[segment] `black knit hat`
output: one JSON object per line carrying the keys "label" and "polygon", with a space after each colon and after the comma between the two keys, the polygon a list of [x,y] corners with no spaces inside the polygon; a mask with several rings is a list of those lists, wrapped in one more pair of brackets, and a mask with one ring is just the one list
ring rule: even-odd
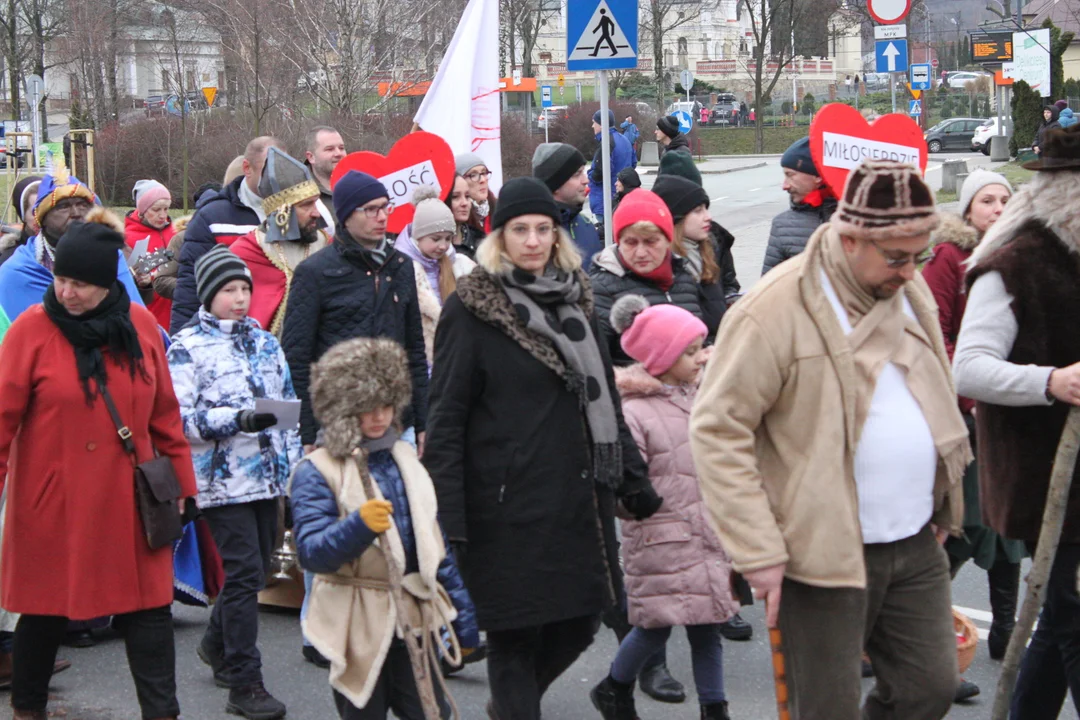
{"label": "black knit hat", "polygon": [[552,192],[556,191],[576,174],[580,168],[586,164],[587,160],[581,152],[571,145],[564,143],[544,143],[537,146],[532,159],[532,167],[533,175],[547,186]]}
{"label": "black knit hat", "polygon": [[69,278],[102,288],[112,288],[118,278],[119,252],[124,245],[124,236],[115,228],[119,221],[104,209],[97,209],[81,221],[73,221],[57,242],[53,270],[54,276]]}
{"label": "black knit hat", "polygon": [[625,168],[618,173],[617,180],[622,182],[625,192],[629,192],[630,190],[640,188],[642,183],[639,175],[634,168]]}
{"label": "black knit hat", "polygon": [[691,211],[701,205],[709,206],[710,202],[708,195],[701,186],[683,177],[675,175],[663,175],[658,177],[652,189],[665,203],[668,207],[676,224],[683,220]]}
{"label": "black knit hat", "polygon": [[562,221],[561,216],[551,192],[545,184],[533,177],[519,177],[506,182],[502,187],[491,222],[492,230],[500,228],[514,218],[529,214],[537,214],[550,216],[558,226]]}
{"label": "black knit hat", "polygon": [[673,115],[668,115],[670,116],[661,117],[657,122],[658,129],[670,138],[674,138],[680,133],[680,124],[678,118]]}
{"label": "black knit hat", "polygon": [[250,270],[243,260],[222,245],[215,245],[212,249],[196,260],[194,270],[198,298],[205,309],[209,311],[215,296],[225,285],[234,280],[244,280],[251,285],[252,281]]}

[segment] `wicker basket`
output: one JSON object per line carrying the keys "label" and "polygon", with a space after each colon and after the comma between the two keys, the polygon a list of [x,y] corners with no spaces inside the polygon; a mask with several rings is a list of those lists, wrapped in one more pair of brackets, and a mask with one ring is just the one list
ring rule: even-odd
{"label": "wicker basket", "polygon": [[964,673],[971,665],[975,656],[978,639],[977,628],[969,618],[953,609],[952,611],[955,631],[957,638],[957,647],[959,672]]}

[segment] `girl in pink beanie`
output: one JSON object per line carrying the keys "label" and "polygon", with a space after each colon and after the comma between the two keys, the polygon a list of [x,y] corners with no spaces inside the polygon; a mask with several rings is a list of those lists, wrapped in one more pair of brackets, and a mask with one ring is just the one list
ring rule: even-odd
{"label": "girl in pink beanie", "polygon": [[730,720],[723,681],[723,660],[720,625],[738,612],[739,604],[732,591],[731,562],[708,522],[689,445],[689,421],[701,370],[709,356],[703,346],[708,331],[705,324],[688,311],[670,304],[652,305],[639,295],[626,295],[615,303],[610,314],[613,328],[621,334],[622,349],[639,364],[615,370],[626,422],[649,469],[650,480],[664,503],[647,521],[622,520],[625,579],[629,621],[635,627],[622,641],[607,677],[591,691],[592,702],[605,720],[636,717],[632,685],[650,658],[664,647],[674,626],[685,626],[691,647],[694,674],[703,720]]}

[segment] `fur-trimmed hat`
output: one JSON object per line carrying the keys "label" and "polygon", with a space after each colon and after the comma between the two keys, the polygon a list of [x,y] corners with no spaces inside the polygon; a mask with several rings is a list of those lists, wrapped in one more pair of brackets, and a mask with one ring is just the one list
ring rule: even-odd
{"label": "fur-trimmed hat", "polygon": [[832,226],[840,235],[873,241],[912,237],[930,233],[938,227],[940,221],[933,193],[922,178],[918,169],[910,165],[892,161],[865,159],[848,176],[843,196],[831,221]]}
{"label": "fur-trimmed hat", "polygon": [[310,390],[312,409],[323,430],[324,447],[335,458],[349,457],[360,445],[363,439],[359,417],[361,413],[372,411],[380,407],[393,406],[398,416],[412,401],[412,388],[406,353],[396,341],[383,338],[359,338],[339,343],[330,348],[312,367]]}

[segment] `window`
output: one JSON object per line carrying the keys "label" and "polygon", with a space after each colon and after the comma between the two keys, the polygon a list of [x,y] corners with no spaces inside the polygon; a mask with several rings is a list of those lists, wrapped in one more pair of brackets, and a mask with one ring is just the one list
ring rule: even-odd
{"label": "window", "polygon": [[170,78],[170,74],[168,70],[162,69],[161,73],[162,91],[165,92],[169,92],[171,88]]}

